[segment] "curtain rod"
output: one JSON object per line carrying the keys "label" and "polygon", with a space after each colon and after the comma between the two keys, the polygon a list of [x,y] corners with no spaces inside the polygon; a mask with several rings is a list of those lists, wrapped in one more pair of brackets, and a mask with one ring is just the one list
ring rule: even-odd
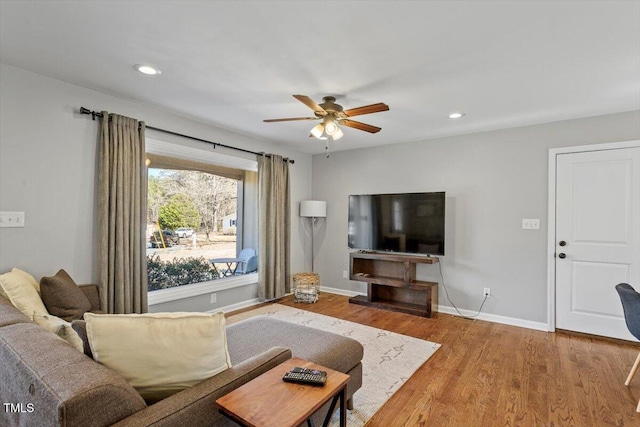
{"label": "curtain rod", "polygon": [[[218,146],[239,151],[261,156],[271,157],[271,154],[267,154],[263,152],[256,152],[241,148],[231,146],[183,134],[159,128],[147,125],[146,124],[145,128],[157,131],[198,141],[207,143],[213,145],[214,149]],[[82,114],[91,115],[94,121],[97,117],[103,118],[103,114],[100,112],[90,110],[84,107],[80,107],[79,112]],[[293,164],[296,162],[292,159],[284,158],[284,160],[289,162],[289,163]]]}

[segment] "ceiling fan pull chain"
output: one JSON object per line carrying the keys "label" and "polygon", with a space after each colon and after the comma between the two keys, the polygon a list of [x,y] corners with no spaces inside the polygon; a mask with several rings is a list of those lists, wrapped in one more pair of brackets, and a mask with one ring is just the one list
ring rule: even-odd
{"label": "ceiling fan pull chain", "polygon": [[326,154],[326,158],[329,158],[328,145],[328,138],[325,142],[325,148]]}

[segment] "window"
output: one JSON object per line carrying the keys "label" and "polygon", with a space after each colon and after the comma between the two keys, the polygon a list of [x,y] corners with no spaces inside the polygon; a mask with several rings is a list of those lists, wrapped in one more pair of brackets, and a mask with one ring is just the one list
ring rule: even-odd
{"label": "window", "polygon": [[[236,224],[238,193],[238,181],[206,172],[150,168],[148,177],[147,254],[148,283],[149,291],[219,279],[232,274],[227,270],[237,265],[227,266],[226,270],[211,264],[210,259],[235,258],[237,253],[237,229]],[[232,224],[230,218],[234,218]]]}
{"label": "window", "polygon": [[[256,232],[257,226],[255,192],[255,172],[245,169],[238,169],[228,157],[206,151],[180,147],[176,153],[176,145],[170,144],[172,150],[167,150],[168,144],[147,139],[149,164],[147,214],[147,265],[149,292],[199,283],[212,283],[235,275],[239,263],[211,263],[211,259],[234,258],[244,248],[255,248],[257,240]],[[252,167],[254,162],[244,160],[246,166]]]}

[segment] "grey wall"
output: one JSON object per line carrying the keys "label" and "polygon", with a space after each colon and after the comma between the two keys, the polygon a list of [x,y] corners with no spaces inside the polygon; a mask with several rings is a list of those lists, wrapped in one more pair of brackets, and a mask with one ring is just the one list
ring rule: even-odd
{"label": "grey wall", "polygon": [[[65,83],[5,65],[0,65],[0,211],[26,211],[26,228],[0,229],[0,273],[17,266],[39,278],[64,268],[80,283],[93,282],[97,276],[95,265],[95,178],[98,123],[76,113],[80,106],[106,110],[138,118],[152,125],[251,150],[273,152],[294,158],[297,162],[292,167],[292,272],[308,270],[310,265],[308,236],[298,216],[299,201],[311,198],[328,201],[328,216],[317,229],[315,265],[324,285],[349,290],[364,291],[362,284],[342,279],[342,270],[348,270],[347,231],[347,198],[348,194],[417,191],[447,191],[447,254],[443,259],[443,271],[453,301],[462,308],[474,310],[479,306],[483,287],[491,287],[493,295],[482,310],[488,313],[546,323],[546,261],[548,148],[640,139],[640,111],[369,149],[332,153],[328,160],[324,155],[311,156],[184,118],[166,111]],[[233,295],[224,294],[218,301],[227,305],[252,298],[245,289]],[[420,278],[439,281],[437,266],[420,266]],[[541,218],[541,230],[521,230],[521,218]],[[440,289],[440,304],[449,305]],[[190,305],[197,309],[202,302],[185,302]],[[173,142],[189,145],[198,143],[178,140]]]}
{"label": "grey wall", "polygon": [[[546,259],[548,192],[548,149],[555,147],[634,140],[640,139],[640,111],[631,112],[418,142],[332,153],[328,159],[323,155],[313,156],[313,198],[328,201],[327,217],[316,235],[316,271],[320,273],[322,286],[365,292],[364,284],[343,279],[342,272],[348,269],[347,228],[348,194],[445,191],[447,195],[446,232],[446,256],[442,258],[442,268],[451,299],[460,308],[476,311],[481,303],[483,288],[490,287],[493,295],[484,306],[482,312],[542,323],[547,323],[547,296]],[[437,264],[419,266],[419,278],[440,282]],[[521,230],[522,218],[540,218],[541,230]],[[441,285],[439,291],[439,304],[450,306]]]}
{"label": "grey wall", "polygon": [[212,292],[216,294],[216,302],[211,304],[211,293],[162,303],[155,304],[149,308],[149,312],[181,312],[185,311],[192,312],[212,312],[247,301],[248,302],[257,298],[258,288],[257,282],[255,284],[227,290]]}
{"label": "grey wall", "polygon": [[[292,218],[298,216],[298,201],[309,198],[311,187],[311,156],[306,154],[217,128],[142,104],[111,96],[2,64],[0,71],[0,211],[26,211],[26,228],[0,228],[0,274],[16,266],[23,269],[37,277],[54,274],[62,267],[79,283],[93,283],[97,277],[95,261],[96,231],[95,192],[96,152],[99,123],[77,113],[80,106],[122,114],[146,121],[149,125],[255,151],[273,152],[296,159],[291,167],[292,195]],[[304,239],[297,227],[292,227],[292,271],[304,270],[305,262],[303,249]],[[165,134],[149,131],[147,136],[182,144],[196,146],[209,145],[178,138],[165,138]],[[224,302],[230,304],[247,299],[244,291],[238,293],[237,298],[229,297],[226,290]],[[245,156],[236,151],[219,149],[223,153],[236,156]]]}

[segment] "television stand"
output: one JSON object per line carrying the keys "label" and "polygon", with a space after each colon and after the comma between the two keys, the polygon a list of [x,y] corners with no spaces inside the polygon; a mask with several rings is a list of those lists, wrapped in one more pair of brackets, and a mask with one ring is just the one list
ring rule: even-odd
{"label": "television stand", "polygon": [[433,264],[439,262],[438,258],[412,255],[355,252],[350,254],[350,280],[367,282],[367,295],[354,297],[349,299],[350,303],[373,307],[416,315],[424,317],[431,317],[437,312],[438,296],[437,298],[438,283],[416,280],[416,264]]}

